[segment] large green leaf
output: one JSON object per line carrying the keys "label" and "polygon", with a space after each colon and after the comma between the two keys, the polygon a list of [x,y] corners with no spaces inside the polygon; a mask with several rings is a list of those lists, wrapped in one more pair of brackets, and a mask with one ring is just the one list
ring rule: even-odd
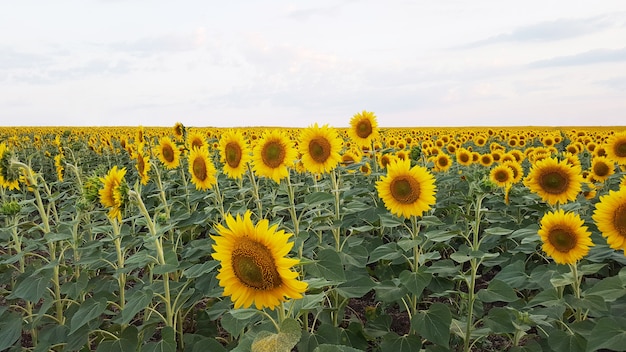
{"label": "large green leaf", "polygon": [[150,342],[141,347],[141,352],[176,352],[177,348],[176,337],[175,339],[176,333],[172,327],[167,326],[162,328],[161,333],[161,340],[154,342]]}
{"label": "large green leaf", "polygon": [[412,335],[399,336],[392,332],[384,336],[382,341],[380,347],[382,351],[405,352],[410,352],[419,351],[421,348],[421,339],[416,335],[410,334]]}
{"label": "large green leaf", "polygon": [[100,297],[98,300],[91,298],[86,299],[80,306],[78,310],[72,317],[70,324],[70,335],[76,331],[83,326],[92,320],[99,318],[103,314],[107,307],[107,299],[104,297]]}
{"label": "large green leaf", "polygon": [[115,340],[105,340],[101,342],[95,352],[119,352],[136,351],[139,343],[138,338],[138,331],[136,327],[132,325],[125,328],[121,335],[119,339]]}
{"label": "large green leaf", "polygon": [[53,269],[47,269],[43,270],[38,270],[17,284],[14,290],[8,298],[20,298],[32,302],[38,302],[43,296],[52,280],[53,273]]}
{"label": "large green leaf", "polygon": [[401,273],[399,277],[401,283],[410,293],[419,297],[424,289],[430,282],[432,278],[432,274],[425,272],[425,267],[419,267],[418,272],[414,272],[406,270]]}
{"label": "large green leaf", "polygon": [[440,303],[433,303],[429,309],[425,311],[421,311],[414,315],[411,321],[411,325],[412,329],[418,332],[421,336],[438,345],[445,347],[449,347],[450,331],[450,327],[452,320],[451,313],[447,305]]}
{"label": "large green leaf", "polygon": [[330,281],[335,281],[342,282],[346,281],[345,274],[341,259],[339,255],[336,251],[332,249],[327,248],[319,251],[316,262],[314,262],[312,266],[319,272],[322,277]]}
{"label": "large green leaf", "polygon": [[603,297],[607,301],[612,302],[626,294],[626,289],[624,284],[619,276],[614,276],[605,278],[598,282],[593,284],[590,288],[584,291],[584,295],[597,295]]}
{"label": "large green leaf", "polygon": [[504,302],[513,302],[518,300],[517,294],[515,292],[508,284],[503,281],[494,279],[488,285],[487,289],[483,289],[479,290],[477,295],[480,300],[484,302],[495,302],[499,301]]}
{"label": "large green leaf", "polygon": [[265,352],[290,351],[299,341],[302,333],[300,325],[296,320],[289,318],[283,321],[280,327],[280,332],[276,333],[271,333],[267,331],[262,331],[258,333],[252,345],[251,352]]}
{"label": "large green leaf", "polygon": [[20,315],[13,313],[7,313],[3,314],[0,314],[0,351],[7,349],[17,342],[21,336],[22,328],[22,320]]}
{"label": "large green leaf", "polygon": [[589,337],[587,346],[588,350],[607,349],[617,351],[626,351],[626,318],[614,316],[612,317],[605,317],[598,320]]}
{"label": "large green leaf", "polygon": [[584,337],[580,335],[575,333],[571,334],[565,332],[565,331],[554,329],[549,332],[548,338],[548,342],[550,346],[554,351],[573,352],[584,352],[586,349],[587,342]]}
{"label": "large green leaf", "polygon": [[126,304],[119,317],[114,320],[115,322],[123,325],[129,323],[135,316],[138,313],[143,309],[147,308],[150,304],[154,295],[154,293],[150,287],[145,287],[144,289],[135,291],[130,294],[126,297],[127,301]]}

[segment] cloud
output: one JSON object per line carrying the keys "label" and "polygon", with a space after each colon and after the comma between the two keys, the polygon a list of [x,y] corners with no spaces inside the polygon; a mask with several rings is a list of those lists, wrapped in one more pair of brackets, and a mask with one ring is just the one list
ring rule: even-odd
{"label": "cloud", "polygon": [[622,91],[626,91],[626,76],[620,76],[622,77],[617,77],[605,80],[601,80],[596,82],[596,83],[609,88],[613,90]]}
{"label": "cloud", "polygon": [[597,49],[573,55],[565,56],[560,56],[544,60],[535,61],[529,64],[530,68],[561,67],[594,64],[600,63],[619,62],[626,61],[626,47],[619,49]]}
{"label": "cloud", "polygon": [[49,56],[38,54],[24,52],[16,50],[10,47],[0,47],[0,70],[24,69],[50,64],[53,60]]}
{"label": "cloud", "polygon": [[164,52],[168,53],[192,51],[203,46],[207,39],[207,35],[203,28],[199,28],[194,33],[180,34],[165,34],[154,36],[141,38],[136,40],[119,42],[110,44],[109,47],[114,50],[141,56],[147,56]]}
{"label": "cloud", "polygon": [[458,47],[460,49],[466,49],[501,43],[512,42],[516,43],[525,42],[544,42],[555,41],[579,37],[601,31],[616,25],[618,25],[615,16],[603,15],[589,18],[563,19],[558,19],[554,21],[547,21],[516,28],[508,33],[504,33],[493,36],[486,39],[477,41]]}

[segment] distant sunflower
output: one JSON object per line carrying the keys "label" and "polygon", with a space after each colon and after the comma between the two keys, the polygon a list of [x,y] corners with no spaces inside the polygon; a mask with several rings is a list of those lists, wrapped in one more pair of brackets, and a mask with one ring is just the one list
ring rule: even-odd
{"label": "distant sunflower", "polygon": [[222,134],[219,141],[220,162],[224,163],[223,171],[229,178],[236,179],[242,178],[246,171],[248,162],[250,161],[250,150],[241,132],[236,130],[229,130]]}
{"label": "distant sunflower", "polygon": [[378,126],[375,114],[371,112],[363,111],[354,115],[350,121],[350,127],[348,130],[348,134],[351,140],[360,147],[367,147],[371,146],[372,141],[378,138],[379,133]]}
{"label": "distant sunflower", "polygon": [[216,169],[209,157],[208,148],[193,148],[190,152],[189,157],[188,170],[191,176],[191,181],[197,190],[206,190],[213,186],[216,182]]}
{"label": "distant sunflower", "polygon": [[193,150],[195,148],[202,148],[206,146],[205,138],[204,135],[196,131],[193,131],[189,133],[187,140],[187,147],[189,150]]}
{"label": "distant sunflower", "polygon": [[377,162],[381,169],[385,169],[395,158],[392,154],[388,153],[384,153],[386,154],[378,155]]}
{"label": "distant sunflower", "polygon": [[442,152],[438,154],[433,158],[434,165],[434,169],[435,171],[444,172],[448,170],[449,170],[452,165],[452,161],[449,155],[445,153]]}
{"label": "distant sunflower", "polygon": [[436,189],[434,176],[425,168],[420,166],[411,166],[410,160],[398,160],[387,166],[387,175],[382,177],[376,183],[376,187],[379,196],[383,201],[387,209],[392,213],[398,216],[403,216],[407,218],[411,216],[420,216],[435,204],[435,193]]}
{"label": "distant sunflower", "polygon": [[609,194],[600,197],[600,201],[596,204],[594,213],[592,217],[599,230],[606,239],[610,247],[616,250],[624,250],[626,256],[626,187],[622,187],[617,191],[610,190]]}
{"label": "distant sunflower", "polygon": [[55,162],[55,168],[57,173],[57,177],[60,182],[62,182],[63,181],[64,169],[62,161],[63,157],[64,157],[62,153],[58,153],[54,158]]}
{"label": "distant sunflower", "polygon": [[609,178],[609,177],[615,173],[614,163],[613,160],[606,157],[597,156],[592,159],[590,171],[591,171],[591,176],[594,180],[598,181],[603,182]]}
{"label": "distant sunflower", "polygon": [[507,161],[502,163],[502,164],[507,166],[512,169],[513,173],[513,178],[512,182],[513,184],[518,183],[523,179],[524,173],[522,165],[518,162],[512,161]]}
{"label": "distant sunflower", "polygon": [[617,163],[621,165],[626,165],[626,131],[614,135],[608,139],[605,145],[606,151],[606,155]]}
{"label": "distant sunflower", "polygon": [[243,217],[239,215],[235,218],[229,214],[225,217],[227,228],[219,223],[216,228],[219,236],[211,236],[214,241],[212,257],[220,262],[221,266],[217,277],[220,286],[224,288],[223,296],[231,296],[235,308],[247,308],[254,304],[257,309],[268,308],[273,309],[288,298],[299,299],[308,287],[307,283],[297,280],[298,273],[290,269],[298,264],[300,260],[285,257],[293,246],[293,242],[287,242],[292,235],[281,230],[277,231],[278,225],[269,226],[269,220],[263,219],[255,225],[251,220],[251,212],[247,210]]}
{"label": "distant sunflower", "polygon": [[547,254],[558,264],[574,264],[588,254],[590,246],[594,246],[590,237],[591,233],[587,229],[579,215],[571,212],[565,213],[562,208],[555,212],[549,212],[543,216],[538,233],[543,243],[542,249]]}
{"label": "distant sunflower", "polygon": [[496,165],[496,166],[491,169],[489,177],[490,181],[500,187],[504,188],[508,186],[513,183],[514,175],[513,169],[509,167],[506,163]]}
{"label": "distant sunflower", "polygon": [[524,184],[529,188],[531,192],[538,194],[543,200],[552,205],[559,203],[563,204],[575,200],[577,196],[581,191],[583,178],[582,177],[580,168],[569,165],[566,161],[558,161],[557,159],[549,157],[534,163],[528,175],[524,180]]}
{"label": "distant sunflower", "polygon": [[125,168],[118,170],[117,166],[114,166],[105,177],[100,178],[103,188],[99,190],[99,195],[101,204],[109,209],[108,218],[121,220],[121,210],[125,203],[125,199],[127,198],[127,187],[124,181],[124,177],[126,173],[126,169]]}
{"label": "distant sunflower", "polygon": [[297,153],[290,139],[277,129],[273,129],[265,132],[261,138],[256,143],[253,149],[253,154],[252,159],[254,171],[257,175],[270,178],[280,184],[280,180],[288,176],[289,170],[288,168],[292,166],[296,158]]}
{"label": "distant sunflower", "polygon": [[14,172],[10,167],[11,162],[10,161],[11,154],[5,143],[0,143],[0,186],[9,190],[14,190],[19,189],[19,173]]}
{"label": "distant sunflower", "polygon": [[310,172],[316,174],[321,174],[329,172],[334,169],[341,160],[340,152],[342,148],[342,142],[335,129],[329,128],[326,124],[319,128],[316,122],[314,125],[307,128],[302,131],[299,143],[299,150],[302,155],[301,160],[305,169]]}
{"label": "distant sunflower", "polygon": [[173,127],[173,132],[174,136],[178,138],[182,138],[184,137],[185,129],[184,125],[180,122],[176,122],[174,126]]}
{"label": "distant sunflower", "polygon": [[359,169],[362,174],[366,175],[370,175],[372,171],[371,166],[370,164],[366,162],[361,165]]}
{"label": "distant sunflower", "polygon": [[482,166],[488,167],[492,165],[494,161],[493,158],[492,154],[483,154],[479,156],[479,161]]}
{"label": "distant sunflower", "polygon": [[173,169],[179,166],[180,162],[180,152],[178,148],[172,141],[169,137],[166,136],[161,138],[159,142],[157,154],[160,161],[165,165],[167,169]]}
{"label": "distant sunflower", "polygon": [[456,159],[457,163],[464,166],[468,166],[472,164],[472,155],[470,151],[464,148],[460,148],[456,150]]}

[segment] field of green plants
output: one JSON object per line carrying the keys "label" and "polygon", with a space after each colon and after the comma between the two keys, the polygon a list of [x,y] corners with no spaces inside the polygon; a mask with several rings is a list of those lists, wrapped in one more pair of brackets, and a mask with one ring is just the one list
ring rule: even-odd
{"label": "field of green plants", "polygon": [[104,128],[0,127],[0,351],[395,351],[626,351],[626,128],[578,127],[548,128],[382,128],[377,125],[374,113],[356,113],[347,129],[313,125],[307,128],[254,128],[134,127]]}

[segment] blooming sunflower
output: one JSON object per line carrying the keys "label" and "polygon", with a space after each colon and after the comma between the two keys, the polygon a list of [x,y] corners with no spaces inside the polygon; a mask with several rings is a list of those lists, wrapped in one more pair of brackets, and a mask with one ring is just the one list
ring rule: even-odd
{"label": "blooming sunflower", "polygon": [[548,157],[539,161],[535,162],[524,182],[531,192],[538,194],[542,199],[552,205],[558,203],[562,204],[576,199],[581,190],[583,180],[580,167],[570,165],[564,160],[560,162],[554,158]]}
{"label": "blooming sunflower", "polygon": [[195,148],[202,148],[206,146],[204,135],[196,131],[193,131],[189,133],[187,140],[187,147],[190,151],[191,150]]}
{"label": "blooming sunflower", "polygon": [[254,304],[258,310],[267,307],[273,309],[287,298],[297,299],[301,298],[307,287],[307,283],[297,280],[298,273],[290,269],[300,260],[285,257],[293,246],[293,242],[287,242],[292,235],[277,229],[278,225],[269,226],[269,221],[264,219],[253,225],[250,211],[246,211],[243,217],[239,214],[235,219],[230,213],[226,217],[227,228],[220,224],[215,228],[220,236],[210,236],[215,240],[213,258],[220,261],[221,267],[217,276],[220,286],[224,287],[224,296],[231,296],[235,308],[247,308]]}
{"label": "blooming sunflower", "polygon": [[437,171],[444,172],[448,170],[449,170],[452,165],[452,160],[448,154],[442,152],[442,153],[437,154],[433,159],[434,165],[434,170]]}
{"label": "blooming sunflower", "polygon": [[396,160],[387,166],[387,175],[382,177],[376,184],[376,188],[387,209],[392,213],[398,216],[403,216],[407,218],[411,216],[420,216],[435,204],[435,191],[436,189],[434,176],[425,168],[418,165],[411,167],[410,160]]}
{"label": "blooming sunflower", "polygon": [[507,166],[512,169],[513,173],[513,178],[512,182],[513,184],[517,183],[521,181],[524,175],[523,167],[522,166],[519,162],[511,161],[507,161],[502,163],[502,164]]}
{"label": "blooming sunflower", "polygon": [[626,165],[626,131],[614,135],[608,139],[605,145],[606,153],[608,157],[616,162],[621,165]]}
{"label": "blooming sunflower", "polygon": [[316,122],[314,125],[303,130],[301,136],[299,143],[299,150],[302,155],[301,160],[305,169],[310,172],[316,174],[326,173],[334,169],[341,160],[340,152],[342,148],[342,141],[339,137],[335,129],[329,128],[327,124],[319,128]]}
{"label": "blooming sunflower", "polygon": [[616,250],[624,249],[626,254],[626,187],[622,187],[617,191],[610,190],[609,194],[600,197],[600,201],[596,204],[594,213],[592,217],[602,235],[606,238],[610,247]]}
{"label": "blooming sunflower", "polygon": [[247,165],[250,159],[250,151],[242,133],[236,130],[228,130],[220,137],[219,146],[220,162],[224,163],[223,170],[226,175],[231,178],[234,179],[242,178],[246,170]]}
{"label": "blooming sunflower", "polygon": [[157,152],[158,157],[161,162],[165,165],[167,169],[173,169],[179,166],[180,160],[180,152],[176,145],[172,141],[169,137],[165,136],[160,139]]}
{"label": "blooming sunflower", "polygon": [[604,182],[606,180],[615,173],[614,162],[610,159],[606,157],[600,156],[595,156],[592,160],[591,167],[590,172],[591,170],[591,177],[595,180],[600,182]]}
{"label": "blooming sunflower", "polygon": [[542,248],[544,252],[554,259],[557,264],[573,264],[588,254],[589,247],[594,246],[590,238],[591,234],[587,229],[583,221],[578,214],[570,212],[565,213],[561,208],[555,212],[549,212],[542,217],[540,227],[538,233],[543,243]]}
{"label": "blooming sunflower", "polygon": [[151,167],[149,160],[145,156],[142,151],[143,147],[139,145],[133,157],[137,161],[135,166],[138,172],[139,177],[141,185],[146,185],[149,180],[149,171]]}
{"label": "blooming sunflower", "polygon": [[504,164],[499,164],[491,169],[489,177],[490,181],[494,183],[498,186],[503,188],[513,183],[514,173],[513,169],[509,167],[506,163],[502,163]]}
{"label": "blooming sunflower", "polygon": [[125,168],[118,170],[117,166],[114,166],[105,177],[100,178],[103,188],[99,190],[100,201],[103,206],[109,208],[108,217],[112,219],[116,219],[121,220],[121,209],[125,202],[127,190],[127,187],[124,181],[124,177],[126,173],[126,169]]}
{"label": "blooming sunflower", "polygon": [[288,176],[289,171],[288,169],[293,163],[297,156],[297,152],[290,139],[285,136],[282,132],[276,129],[272,129],[265,132],[261,138],[256,143],[253,149],[252,163],[254,171],[257,175],[270,178],[280,184],[280,180]]}
{"label": "blooming sunflower", "polygon": [[472,155],[470,151],[464,148],[460,148],[456,150],[456,159],[457,163],[464,166],[468,166],[472,164]]}
{"label": "blooming sunflower", "polygon": [[61,182],[63,181],[63,174],[64,168],[62,162],[62,160],[64,157],[62,153],[58,153],[54,158],[55,162],[55,166],[58,180]]}
{"label": "blooming sunflower", "polygon": [[350,127],[348,130],[348,135],[352,141],[354,141],[358,146],[365,147],[371,146],[371,142],[377,138],[379,134],[377,121],[374,112],[368,112],[364,110],[360,113],[354,114],[350,121]]}
{"label": "blooming sunflower", "polygon": [[204,148],[193,148],[189,155],[189,163],[188,170],[191,175],[191,181],[195,186],[197,190],[206,190],[216,183],[216,169],[209,157],[208,149]]}
{"label": "blooming sunflower", "polygon": [[174,126],[173,127],[173,131],[174,135],[178,138],[183,138],[185,133],[185,129],[184,125],[180,122],[176,122]]}

